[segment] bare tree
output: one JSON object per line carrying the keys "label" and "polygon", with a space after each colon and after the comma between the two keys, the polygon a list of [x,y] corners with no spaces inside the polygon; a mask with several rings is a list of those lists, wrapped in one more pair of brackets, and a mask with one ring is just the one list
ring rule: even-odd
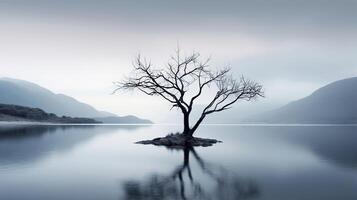
{"label": "bare tree", "polygon": [[[184,128],[183,132],[188,138],[192,137],[194,133],[205,118],[208,115],[230,109],[233,104],[240,100],[244,100],[249,101],[257,97],[263,97],[262,85],[250,80],[246,79],[242,76],[238,79],[234,79],[230,73],[230,68],[225,68],[216,71],[209,69],[209,63],[210,59],[200,60],[200,54],[195,52],[188,56],[182,56],[178,48],[175,56],[172,56],[166,67],[159,69],[155,69],[152,64],[144,59],[139,54],[134,63],[134,72],[132,76],[123,81],[115,83],[117,87],[115,91],[123,89],[136,89],[150,96],[158,96],[172,104],[172,108],[176,107],[182,111],[183,115]],[[197,99],[208,89],[215,90],[215,94],[206,105],[197,121],[191,127],[190,122],[190,116]]]}

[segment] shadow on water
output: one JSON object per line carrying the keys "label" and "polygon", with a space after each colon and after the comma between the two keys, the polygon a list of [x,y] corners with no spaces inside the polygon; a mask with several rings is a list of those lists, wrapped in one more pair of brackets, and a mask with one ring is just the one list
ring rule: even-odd
{"label": "shadow on water", "polygon": [[78,145],[92,138],[97,135],[102,134],[110,133],[118,129],[130,129],[128,130],[139,128],[135,126],[106,126],[84,125],[8,125],[4,126],[0,126],[0,164],[7,164],[30,163],[45,157],[51,153],[56,152],[62,152],[69,151]]}
{"label": "shadow on water", "polygon": [[[211,200],[209,199],[223,199],[228,200],[253,199],[260,196],[260,191],[258,185],[252,180],[240,177],[220,166],[204,161],[198,154],[193,147],[187,147],[183,149],[174,149],[183,152],[183,163],[179,165],[168,175],[153,174],[143,181],[130,180],[123,183],[122,188],[124,192],[124,199],[129,200],[139,200],[143,199],[150,200],[178,199],[182,200],[199,199]],[[197,178],[195,175],[194,171],[191,167],[190,160],[190,154],[191,156],[197,165]]]}

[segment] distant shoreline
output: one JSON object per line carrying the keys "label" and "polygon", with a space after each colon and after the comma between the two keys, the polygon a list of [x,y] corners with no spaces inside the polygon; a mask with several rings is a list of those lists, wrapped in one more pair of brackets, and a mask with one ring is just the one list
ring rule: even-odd
{"label": "distant shoreline", "polygon": [[[23,121],[0,121],[0,126],[7,125],[37,125],[60,126],[113,126],[181,126],[181,124],[177,123],[155,123],[151,124],[147,123],[99,123],[101,124],[95,123],[61,123],[45,122]],[[286,123],[288,124],[266,123],[255,123],[257,124],[249,123],[226,123],[228,124],[220,123],[205,123],[207,124],[202,124],[202,126],[255,126],[278,127],[308,127],[331,126],[357,126],[357,124],[343,124],[345,123],[336,124],[330,123],[332,124],[292,124]]]}
{"label": "distant shoreline", "polygon": [[0,125],[51,125],[56,123],[43,122],[39,122],[27,121],[0,121]]}
{"label": "distant shoreline", "polygon": [[118,124],[110,123],[105,124],[103,123],[62,123],[44,122],[25,121],[0,121],[0,126],[3,125],[49,125],[54,126],[58,125],[63,126],[76,126],[95,125],[95,126],[102,125],[107,126],[114,125],[112,126],[119,125],[127,125],[125,126],[131,125],[135,126],[136,125],[152,125],[154,124],[145,123],[147,124],[143,124],[137,123],[139,124],[129,123],[131,124],[121,123],[123,124],[117,123]]}

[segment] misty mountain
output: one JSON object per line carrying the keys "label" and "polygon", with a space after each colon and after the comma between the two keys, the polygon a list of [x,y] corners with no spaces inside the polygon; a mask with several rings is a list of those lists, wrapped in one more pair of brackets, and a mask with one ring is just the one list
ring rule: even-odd
{"label": "misty mountain", "polygon": [[136,117],[120,117],[114,114],[108,112],[95,110],[95,108],[87,104],[81,102],[69,96],[62,94],[56,94],[51,91],[36,84],[27,81],[15,79],[7,78],[0,78],[0,103],[5,104],[10,104],[34,108],[39,108],[43,110],[48,113],[53,113],[59,116],[83,117],[88,118],[97,118],[106,121],[106,117],[112,117],[112,123],[143,123],[143,121],[150,122],[147,120],[143,120]]}
{"label": "misty mountain", "polygon": [[47,112],[56,114],[60,116],[85,117],[97,117],[114,116],[114,114],[105,113],[97,110],[93,107],[87,104],[78,101],[72,97],[61,94],[56,94],[47,89],[33,83],[26,81],[16,79],[4,78],[0,78],[0,103],[7,104],[12,104],[30,107],[40,108]]}
{"label": "misty mountain", "polygon": [[297,101],[294,101],[278,109],[270,111],[256,117],[245,121],[253,122],[276,123],[357,123],[357,77],[355,77],[333,82],[317,90],[310,95]]}

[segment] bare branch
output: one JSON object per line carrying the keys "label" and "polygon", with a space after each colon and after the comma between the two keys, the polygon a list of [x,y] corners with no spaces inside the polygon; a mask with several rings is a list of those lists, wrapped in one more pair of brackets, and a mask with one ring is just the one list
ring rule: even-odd
{"label": "bare branch", "polygon": [[[234,79],[229,73],[231,69],[227,68],[217,71],[212,71],[209,67],[209,58],[200,62],[200,54],[194,52],[188,56],[181,56],[180,49],[176,49],[176,55],[171,57],[171,59],[168,63],[166,68],[160,69],[154,69],[151,63],[144,59],[139,55],[133,64],[134,70],[132,76],[121,82],[115,82],[116,88],[114,92],[124,89],[128,90],[132,90],[136,89],[150,96],[158,96],[170,103],[174,107],[180,108],[184,116],[184,124],[185,128],[184,132],[190,132],[191,136],[206,116],[213,113],[223,111],[231,108],[231,106],[239,100],[249,101],[258,97],[263,97],[262,85],[241,76],[240,79]],[[209,102],[203,110],[200,117],[193,127],[189,127],[189,118],[195,102],[208,87],[212,89],[216,90],[215,96]],[[195,91],[188,95],[186,91]],[[211,85],[216,86],[211,88]]]}

